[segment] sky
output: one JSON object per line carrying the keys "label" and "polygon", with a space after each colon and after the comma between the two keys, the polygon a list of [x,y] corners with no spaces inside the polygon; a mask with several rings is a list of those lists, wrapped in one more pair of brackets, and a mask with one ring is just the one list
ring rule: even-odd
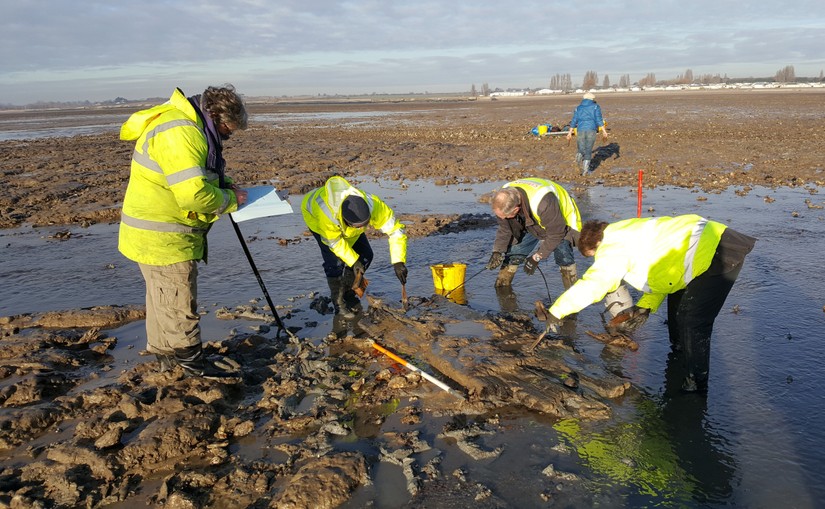
{"label": "sky", "polygon": [[821,0],[750,1],[710,0],[604,0],[592,2],[561,1],[455,0],[187,0],[0,0],[0,104],[22,105],[43,101],[104,101],[121,97],[132,100],[169,96],[176,86],[191,96],[211,85],[232,84],[245,96],[273,96],[426,93],[461,93],[486,84],[491,88],[548,88],[552,76],[570,74],[574,84],[580,84],[586,71],[596,71],[600,85],[606,74],[614,85],[625,74],[634,82],[653,72],[658,80],[675,78],[690,69],[695,77],[707,74],[732,77],[772,77],[785,66],[793,66],[797,77],[818,77],[825,67],[825,10]]}

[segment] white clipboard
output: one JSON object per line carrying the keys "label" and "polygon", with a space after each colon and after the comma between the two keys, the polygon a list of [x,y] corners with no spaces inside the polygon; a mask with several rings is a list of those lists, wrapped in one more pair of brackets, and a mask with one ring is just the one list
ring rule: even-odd
{"label": "white clipboard", "polygon": [[291,205],[285,198],[286,194],[282,192],[277,191],[274,186],[259,186],[245,189],[248,193],[248,201],[236,211],[231,213],[232,218],[237,222],[258,218],[289,214],[293,212]]}

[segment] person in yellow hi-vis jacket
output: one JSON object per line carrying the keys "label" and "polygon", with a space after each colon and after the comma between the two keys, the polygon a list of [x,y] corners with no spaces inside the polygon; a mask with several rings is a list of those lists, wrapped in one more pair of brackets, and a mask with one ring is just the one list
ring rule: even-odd
{"label": "person in yellow hi-vis jacket", "polygon": [[222,214],[233,212],[246,201],[247,193],[235,187],[224,173],[223,143],[233,131],[247,128],[247,114],[243,101],[230,84],[219,87],[209,87],[201,94],[188,97],[178,88],[166,103],[132,114],[122,126],[119,138],[136,142],[132,157],[130,176],[122,207],[118,246],[121,253],[138,264],[146,284],[146,310],[147,350],[156,355],[162,372],[179,364],[187,374],[214,379],[234,378],[236,369],[226,359],[208,360],[203,352],[197,305],[197,262],[207,260],[206,235],[211,225]]}
{"label": "person in yellow hi-vis jacket", "polygon": [[[333,176],[327,180],[324,186],[311,191],[304,197],[301,207],[303,218],[319,245],[323,260],[323,267],[329,286],[335,314],[333,320],[333,332],[339,337],[345,335],[348,327],[347,322],[352,322],[362,311],[360,299],[352,288],[355,282],[362,280],[373,259],[373,251],[364,232],[368,225],[388,235],[390,258],[397,278],[402,284],[406,284],[408,272],[406,265],[407,239],[404,225],[396,218],[392,209],[375,195],[366,193],[350,185],[343,177]],[[355,334],[359,332],[356,319],[353,327]]]}
{"label": "person in yellow hi-vis jacket", "polygon": [[667,296],[668,331],[674,353],[682,356],[686,371],[682,389],[688,391],[707,392],[710,355],[710,343],[714,322],[743,265],[746,255],[753,249],[756,239],[735,231],[723,224],[695,215],[683,215],[674,217],[636,218],[609,224],[602,221],[589,221],[584,224],[578,242],[578,248],[584,256],[595,257],[593,264],[572,287],[559,296],[548,310],[547,324],[548,330],[555,330],[562,319],[600,300],[624,281],[644,294],[635,305],[617,315],[610,323],[620,332],[631,332],[645,322],[650,312],[655,312]]}
{"label": "person in yellow hi-vis jacket", "polygon": [[486,268],[490,270],[500,269],[495,284],[496,288],[510,287],[518,266],[523,262],[525,272],[530,275],[534,273],[540,261],[552,255],[560,269],[564,289],[568,288],[577,280],[577,271],[573,254],[573,241],[582,226],[581,216],[575,201],[563,187],[553,181],[537,178],[524,178],[507,183],[492,195],[491,208],[498,220],[498,227],[491,256]]}

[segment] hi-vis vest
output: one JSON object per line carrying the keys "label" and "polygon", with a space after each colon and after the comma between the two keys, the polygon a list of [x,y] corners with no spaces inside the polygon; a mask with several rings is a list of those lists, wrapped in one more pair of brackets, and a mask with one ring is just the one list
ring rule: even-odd
{"label": "hi-vis vest", "polygon": [[539,204],[544,197],[550,192],[555,195],[559,203],[561,213],[564,218],[567,225],[576,231],[580,231],[582,227],[581,217],[577,206],[564,188],[552,181],[538,178],[526,178],[514,181],[504,185],[503,187],[514,187],[524,190],[527,195],[530,209],[530,213],[534,220],[540,227],[545,228],[537,212]]}
{"label": "hi-vis vest", "polygon": [[120,136],[124,140],[137,140],[132,158],[130,177],[123,204],[119,234],[119,250],[126,257],[136,262],[151,265],[166,265],[189,260],[201,260],[204,255],[205,235],[210,224],[218,219],[220,214],[237,210],[235,192],[219,188],[218,175],[205,170],[208,147],[202,125],[195,110],[181,91],[177,88],[168,102],[133,114],[122,126]]}
{"label": "hi-vis vest", "polygon": [[696,277],[705,272],[711,263],[722,235],[727,226],[693,214],[673,217],[641,218],[630,219],[611,224],[605,228],[602,242],[596,250],[594,263],[572,287],[561,295],[549,309],[550,313],[559,318],[575,313],[595,302],[602,300],[606,294],[616,290],[623,280],[645,294],[637,301],[637,306],[656,311],[666,296],[683,289]]}
{"label": "hi-vis vest", "polygon": [[405,233],[405,226],[395,218],[393,210],[376,196],[362,192],[349,184],[345,179],[339,176],[334,176],[327,180],[325,185],[306,194],[302,202],[301,210],[305,222],[311,231],[317,233],[334,254],[350,267],[358,260],[358,255],[351,247],[365,231],[365,227],[355,228],[346,224],[341,217],[341,206],[345,198],[352,195],[359,196],[365,200],[368,205],[370,213],[370,225],[388,235],[391,263],[406,262],[407,237]]}

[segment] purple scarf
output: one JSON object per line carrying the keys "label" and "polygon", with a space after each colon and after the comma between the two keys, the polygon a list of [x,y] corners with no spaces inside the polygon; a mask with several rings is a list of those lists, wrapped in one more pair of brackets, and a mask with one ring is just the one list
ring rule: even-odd
{"label": "purple scarf", "polygon": [[200,95],[196,95],[188,98],[188,99],[205,126],[205,131],[208,147],[208,152],[206,162],[206,169],[219,175],[219,188],[225,188],[225,161],[222,155],[222,145],[221,138],[210,115],[204,113],[201,108],[200,103]]}

